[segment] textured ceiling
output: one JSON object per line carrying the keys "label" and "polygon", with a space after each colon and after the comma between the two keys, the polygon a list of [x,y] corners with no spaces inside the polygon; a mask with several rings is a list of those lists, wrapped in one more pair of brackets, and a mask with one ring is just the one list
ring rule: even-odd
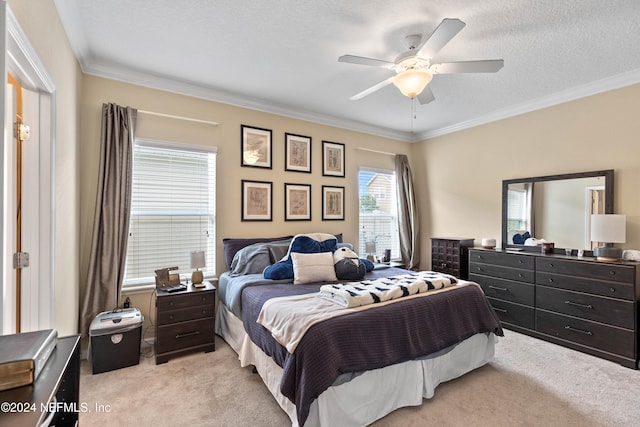
{"label": "textured ceiling", "polygon": [[[251,0],[54,0],[73,49],[85,73],[116,79],[265,111],[409,141],[419,140],[623,86],[640,82],[640,0],[394,0]],[[504,58],[504,68],[494,74],[462,74],[436,75],[430,85],[436,100],[424,106],[416,103],[414,118],[411,104],[392,84],[356,102],[348,98],[394,74],[392,70],[338,62],[338,56],[349,54],[391,61],[407,49],[405,37],[411,34],[429,35],[444,18],[459,18],[467,24],[433,59],[438,62]]]}

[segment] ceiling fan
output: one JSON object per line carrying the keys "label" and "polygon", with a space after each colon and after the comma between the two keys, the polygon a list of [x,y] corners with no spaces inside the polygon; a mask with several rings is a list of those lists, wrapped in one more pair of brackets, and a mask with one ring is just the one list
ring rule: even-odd
{"label": "ceiling fan", "polygon": [[369,88],[349,98],[351,100],[358,100],[392,83],[406,96],[413,99],[417,97],[420,104],[427,104],[435,99],[433,93],[427,86],[435,74],[470,73],[493,73],[498,71],[503,67],[504,63],[503,59],[467,61],[443,63],[431,63],[432,58],[467,24],[458,19],[445,18],[429,37],[420,44],[422,40],[422,35],[410,35],[406,37],[409,46],[408,50],[398,56],[394,62],[351,55],[344,55],[339,57],[339,62],[344,62],[386,68],[394,70],[396,74]]}

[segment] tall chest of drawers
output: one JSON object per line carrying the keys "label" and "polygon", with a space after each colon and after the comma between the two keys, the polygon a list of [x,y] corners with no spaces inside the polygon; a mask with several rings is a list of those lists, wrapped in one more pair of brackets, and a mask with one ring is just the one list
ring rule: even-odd
{"label": "tall chest of drawers", "polygon": [[468,279],[468,249],[474,246],[474,238],[460,238],[444,237],[442,238],[432,238],[431,253],[432,262],[430,268],[434,271],[450,274],[456,277],[464,279]]}
{"label": "tall chest of drawers", "polygon": [[470,253],[470,272],[469,279],[480,284],[505,327],[616,362],[631,368],[639,368],[638,315],[640,264],[628,262],[598,262],[591,258],[579,258],[560,255],[549,255],[473,249]]}

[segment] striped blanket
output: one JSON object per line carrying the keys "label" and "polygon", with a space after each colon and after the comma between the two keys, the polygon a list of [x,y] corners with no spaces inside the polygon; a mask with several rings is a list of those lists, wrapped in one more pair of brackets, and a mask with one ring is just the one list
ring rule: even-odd
{"label": "striped blanket", "polygon": [[321,286],[318,297],[322,298],[344,307],[350,308],[387,301],[432,290],[439,289],[456,284],[458,280],[453,276],[431,271],[422,271],[392,277],[354,282],[331,284]]}

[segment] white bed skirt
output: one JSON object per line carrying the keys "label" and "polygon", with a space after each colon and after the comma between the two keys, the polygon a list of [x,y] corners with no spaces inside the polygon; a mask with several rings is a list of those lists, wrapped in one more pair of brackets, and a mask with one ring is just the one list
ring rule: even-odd
{"label": "white bed skirt", "polygon": [[[493,357],[497,337],[492,333],[477,334],[454,346],[436,357],[420,360],[414,360],[365,372],[347,382],[329,387],[312,404],[304,427],[332,426],[339,420],[341,426],[351,426],[355,427],[367,425],[401,407],[421,405],[423,398],[433,398],[435,389],[439,384],[461,376],[485,364]],[[293,426],[298,426],[295,405],[280,392],[280,379],[284,370],[251,341],[245,331],[241,321],[223,304],[219,304],[216,316],[216,331],[237,353],[242,367],[253,365],[280,406],[289,416]]]}

